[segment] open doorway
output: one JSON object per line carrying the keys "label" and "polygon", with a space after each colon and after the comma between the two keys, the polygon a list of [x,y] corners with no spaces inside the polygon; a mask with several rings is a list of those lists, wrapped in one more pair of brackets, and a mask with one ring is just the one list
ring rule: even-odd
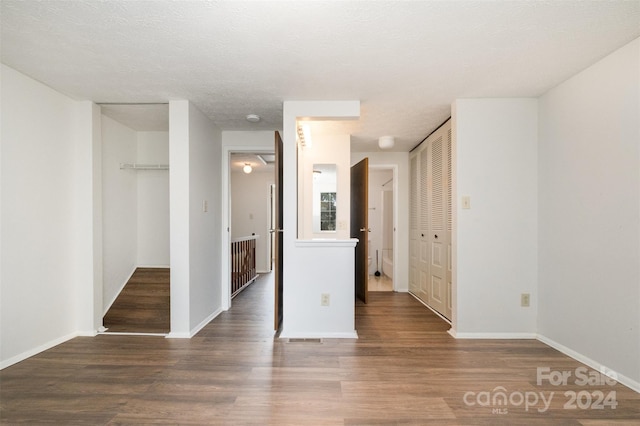
{"label": "open doorway", "polygon": [[101,108],[102,172],[102,220],[103,248],[102,271],[103,328],[109,333],[166,334],[170,332],[170,297],[169,178],[169,104],[102,104]]}
{"label": "open doorway", "polygon": [[273,204],[275,177],[275,154],[266,148],[258,149],[249,147],[245,148],[240,147],[228,150],[227,175],[226,191],[228,195],[223,198],[223,209],[228,212],[228,234],[229,238],[226,249],[222,252],[228,254],[229,271],[223,285],[225,293],[228,294],[228,309],[232,304],[232,299],[259,279],[272,273],[273,246],[272,242]]}
{"label": "open doorway", "polygon": [[394,239],[395,229],[394,174],[393,168],[381,166],[370,166],[368,184],[369,195],[368,200],[369,250],[368,275],[369,279],[368,287],[369,291],[394,291]]}

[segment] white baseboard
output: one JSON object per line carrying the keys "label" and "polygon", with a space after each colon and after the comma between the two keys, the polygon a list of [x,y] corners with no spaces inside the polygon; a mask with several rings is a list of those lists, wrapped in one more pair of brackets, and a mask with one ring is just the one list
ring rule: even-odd
{"label": "white baseboard", "polygon": [[97,334],[106,335],[128,336],[142,336],[161,337],[165,337],[168,335],[165,333],[155,333],[133,332],[114,332],[104,331]]}
{"label": "white baseboard", "polygon": [[357,331],[347,332],[288,332],[284,330],[280,333],[279,338],[284,339],[320,339],[324,338],[328,339],[332,338],[345,339],[358,339]]}
{"label": "white baseboard", "polygon": [[640,382],[634,380],[613,370],[608,367],[553,340],[545,336],[538,334],[537,339],[541,342],[580,362],[594,369],[595,370],[615,379],[618,382],[628,387],[638,393],[640,393]]}
{"label": "white baseboard", "polygon": [[102,316],[104,317],[111,307],[124,288],[135,272],[138,267],[139,266],[134,266],[132,270],[125,281],[122,283],[118,290],[115,294],[112,299],[108,304],[104,310],[103,308],[103,314]]}
{"label": "white baseboard", "polygon": [[426,307],[446,322],[451,326],[452,322],[430,306],[414,294],[409,291],[408,291],[411,296],[415,298],[415,299]]}
{"label": "white baseboard", "polygon": [[170,265],[136,265],[128,276],[126,280],[122,284],[106,308],[103,312],[103,317],[104,317],[122,291],[133,275],[138,268],[170,268]]}
{"label": "white baseboard", "polygon": [[191,337],[190,333],[186,332],[171,332],[164,336],[168,339],[175,338],[190,339]]}
{"label": "white baseboard", "polygon": [[537,337],[536,333],[512,332],[482,332],[460,333],[456,332],[451,328],[448,333],[457,339],[536,339]]}
{"label": "white baseboard", "polygon": [[80,335],[76,332],[75,332],[50,341],[44,344],[34,348],[28,350],[20,354],[14,356],[6,360],[0,361],[0,370],[1,370],[17,363],[54,347],[71,339]]}
{"label": "white baseboard", "polygon": [[194,337],[198,332],[214,319],[223,312],[222,308],[219,308],[211,314],[195,327],[191,330],[190,335],[190,337]]}
{"label": "white baseboard", "polygon": [[171,332],[165,336],[168,338],[184,338],[189,339],[195,336],[198,332],[219,315],[223,312],[223,308],[219,308],[211,314],[195,327],[189,332]]}

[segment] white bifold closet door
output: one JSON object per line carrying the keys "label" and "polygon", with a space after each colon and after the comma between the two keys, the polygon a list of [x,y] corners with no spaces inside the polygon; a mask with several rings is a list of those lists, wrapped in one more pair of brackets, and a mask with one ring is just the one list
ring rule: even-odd
{"label": "white bifold closet door", "polygon": [[411,157],[410,164],[410,282],[409,288],[412,293],[447,318],[451,318],[451,233],[452,227],[451,204],[451,138],[450,121],[428,137]]}
{"label": "white bifold closet door", "polygon": [[410,192],[409,199],[410,209],[409,228],[410,232],[409,251],[409,290],[413,295],[418,295],[420,287],[419,280],[419,243],[418,210],[419,197],[418,190],[418,156],[413,156],[410,160]]}
{"label": "white bifold closet door", "polygon": [[439,135],[427,148],[429,163],[430,175],[428,179],[428,205],[430,213],[430,224],[426,240],[429,247],[429,272],[428,276],[429,294],[429,305],[439,312],[444,314],[447,302],[446,279],[447,260],[446,223],[446,212],[445,187],[443,183],[446,177],[446,164],[443,157],[445,144],[443,135]]}
{"label": "white bifold closet door", "polygon": [[419,158],[419,173],[418,177],[419,189],[419,251],[419,290],[418,297],[429,304],[430,294],[429,296],[430,286],[430,273],[429,222],[430,211],[428,207],[429,193],[428,195],[429,186],[430,170],[429,158],[425,151],[421,151]]}
{"label": "white bifold closet door", "polygon": [[446,203],[447,207],[446,214],[446,229],[447,261],[446,284],[447,299],[444,313],[443,314],[446,318],[451,319],[452,317],[452,227],[453,223],[452,200],[452,135],[450,123],[447,130],[446,151],[446,156],[447,160],[446,167]]}

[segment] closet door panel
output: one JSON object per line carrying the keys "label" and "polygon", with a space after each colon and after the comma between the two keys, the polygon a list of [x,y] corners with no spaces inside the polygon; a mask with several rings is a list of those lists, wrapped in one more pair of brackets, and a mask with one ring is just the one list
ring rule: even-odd
{"label": "closet door panel", "polygon": [[410,160],[410,183],[409,206],[410,210],[409,217],[409,229],[410,233],[409,250],[409,291],[418,297],[420,287],[419,284],[419,252],[420,248],[419,243],[418,217],[419,205],[419,196],[418,189],[419,185],[418,178],[418,155],[414,155]]}
{"label": "closet door panel", "polygon": [[410,254],[409,289],[415,295],[446,318],[451,318],[452,306],[452,247],[451,243],[452,225],[452,180],[451,123],[448,122],[427,138],[410,159],[410,244],[409,248]]}
{"label": "closet door panel", "polygon": [[451,127],[449,124],[447,131],[447,136],[445,150],[447,160],[446,165],[446,230],[445,234],[447,247],[446,289],[447,288],[446,296],[445,311],[443,314],[448,319],[452,319],[452,227],[453,217],[452,202],[453,198],[452,187],[452,134]]}
{"label": "closet door panel", "polygon": [[418,237],[420,249],[418,267],[420,275],[420,290],[418,295],[425,303],[429,304],[430,296],[430,286],[429,281],[430,271],[430,256],[431,256],[428,237],[429,233],[429,222],[430,218],[429,203],[429,176],[430,171],[428,149],[421,149],[418,155],[418,178],[419,190],[418,195],[419,203],[418,226]]}
{"label": "closet door panel", "polygon": [[430,306],[439,312],[444,314],[446,303],[446,247],[445,228],[446,212],[444,164],[443,152],[444,138],[443,132],[438,131],[433,141],[429,144],[428,149],[430,163],[429,166],[430,176],[428,180],[430,184],[428,192],[429,196],[430,218],[428,239],[430,248],[430,286],[429,290],[430,296]]}

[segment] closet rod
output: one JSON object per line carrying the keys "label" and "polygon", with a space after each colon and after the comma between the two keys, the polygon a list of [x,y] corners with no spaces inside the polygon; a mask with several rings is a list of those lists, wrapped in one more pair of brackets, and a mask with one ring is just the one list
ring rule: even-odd
{"label": "closet rod", "polygon": [[410,153],[414,151],[417,148],[430,136],[438,130],[443,126],[450,120],[451,120],[451,117],[449,117],[435,129],[430,133],[422,140],[415,146],[409,151]]}

